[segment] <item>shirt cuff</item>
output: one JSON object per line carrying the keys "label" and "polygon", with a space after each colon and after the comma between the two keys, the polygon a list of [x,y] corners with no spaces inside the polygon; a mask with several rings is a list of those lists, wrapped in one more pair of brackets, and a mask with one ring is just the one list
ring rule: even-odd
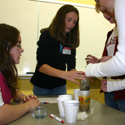
{"label": "shirt cuff", "polygon": [[107,79],[107,91],[110,92],[117,91],[125,89],[125,85],[123,85],[122,87],[123,82],[125,84],[125,79],[124,81],[120,79],[115,80],[113,79]]}

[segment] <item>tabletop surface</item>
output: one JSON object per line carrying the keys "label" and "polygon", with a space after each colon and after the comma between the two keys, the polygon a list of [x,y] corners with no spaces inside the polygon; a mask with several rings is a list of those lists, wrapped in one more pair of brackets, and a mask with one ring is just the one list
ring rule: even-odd
{"label": "tabletop surface", "polygon": [[[125,125],[125,113],[119,111],[109,107],[101,103],[91,99],[90,104],[90,109],[94,108],[94,114],[86,119],[84,120],[77,120],[76,123],[67,123],[64,117],[60,117],[59,115],[58,104],[54,102],[55,103],[45,104],[41,104],[47,107],[47,114],[46,118],[41,119],[33,118],[31,114],[31,112],[29,112],[24,115],[18,119],[6,125],[63,125],[61,124],[66,125],[120,125]],[[61,123],[57,121],[54,119],[50,118],[49,114],[53,114],[62,119],[63,119],[65,123]],[[47,97],[40,96],[38,97],[41,98],[42,101],[42,98],[49,98]],[[51,99],[56,100],[56,97],[50,97]],[[17,103],[16,102],[12,102],[13,105]]]}

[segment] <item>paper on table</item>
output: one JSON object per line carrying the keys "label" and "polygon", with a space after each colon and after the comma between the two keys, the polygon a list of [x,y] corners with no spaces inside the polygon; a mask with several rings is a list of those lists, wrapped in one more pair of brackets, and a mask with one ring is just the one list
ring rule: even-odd
{"label": "paper on table", "polygon": [[77,115],[77,120],[84,120],[90,116],[94,113],[94,108],[92,108],[90,114],[88,114],[85,112],[79,112]]}
{"label": "paper on table", "polygon": [[40,102],[46,102],[53,103],[57,103],[57,98],[38,98]]}

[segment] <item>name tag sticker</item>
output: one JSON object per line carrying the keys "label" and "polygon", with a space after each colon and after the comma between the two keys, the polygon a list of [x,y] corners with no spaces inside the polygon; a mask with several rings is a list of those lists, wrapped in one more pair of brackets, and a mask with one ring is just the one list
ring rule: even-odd
{"label": "name tag sticker", "polygon": [[71,55],[71,48],[69,47],[64,47],[62,51],[62,54],[66,54]]}

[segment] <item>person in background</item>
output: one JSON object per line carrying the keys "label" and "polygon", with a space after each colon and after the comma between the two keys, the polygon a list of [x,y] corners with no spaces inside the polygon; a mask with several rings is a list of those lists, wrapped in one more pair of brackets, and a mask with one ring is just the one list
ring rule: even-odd
{"label": "person in background", "polygon": [[[5,24],[0,24],[0,125],[8,123],[15,120],[23,115],[29,111],[33,110],[39,106],[40,104],[39,100],[35,97],[37,96],[31,95],[27,96],[18,90],[17,83],[18,83],[17,80],[18,76],[17,69],[15,64],[19,64],[20,60],[21,53],[24,51],[21,46],[21,39],[20,32],[15,27]],[[17,105],[10,105],[11,101],[11,99],[21,102]]]}
{"label": "person in background", "polygon": [[[124,60],[125,54],[125,50],[124,52],[125,44],[125,17],[123,12],[125,11],[125,6],[124,8],[125,2],[124,0],[94,0],[102,6],[104,10],[110,12],[110,13],[115,15],[116,22],[118,31],[118,44],[117,48],[118,50],[114,56],[109,60],[105,62],[104,62],[93,64],[92,63],[86,66],[84,77],[100,77],[113,76],[117,76],[124,75],[125,73],[125,58]],[[125,86],[124,82],[120,82],[118,87],[118,83],[110,84],[110,83],[108,80],[106,86],[105,90],[106,88],[107,90],[112,87],[110,86],[113,85],[113,91],[120,90],[121,90],[125,89]]]}
{"label": "person in background", "polygon": [[[123,90],[115,91],[110,91],[110,89],[112,90],[113,88],[114,87],[109,88],[109,92],[105,91],[103,88],[103,87],[106,83],[107,81],[108,79],[108,81],[112,82],[116,82],[118,79],[121,83],[122,81],[125,77],[125,75],[123,75],[123,76],[107,78],[107,80],[105,78],[102,82],[102,89],[105,93],[104,92],[105,98],[105,103],[106,105],[121,111],[124,112],[125,112],[125,89]],[[112,58],[115,54],[117,50],[118,41],[118,37],[117,28],[116,24],[115,24],[115,28],[113,30],[109,31],[107,35],[107,39],[105,45],[103,53],[102,58],[99,59],[91,55],[88,55],[86,59],[87,60],[87,64],[91,63],[95,63],[104,62]],[[103,7],[99,7],[101,6],[97,3],[96,2],[96,7],[95,7],[97,12],[101,12],[100,11],[104,14],[103,15],[110,23],[116,23],[114,16],[108,15],[110,13],[106,11],[104,11]],[[120,84],[116,85],[119,86],[119,85]]]}
{"label": "person in background", "polygon": [[[106,40],[104,51],[102,57],[99,59],[96,57],[92,55],[87,55],[87,57],[85,59],[87,64],[93,63],[93,64],[101,62],[104,62],[110,59],[111,59],[114,54],[113,53],[115,48],[116,49],[117,49],[117,45],[115,47],[115,44],[118,44],[116,41],[117,41],[117,38],[118,36],[116,22],[114,17],[115,16],[110,13],[106,11],[105,11],[103,7],[99,7],[101,6],[97,3],[95,5],[95,9],[97,13],[101,13],[99,12],[101,11],[105,19],[107,20],[112,24],[116,23],[115,24],[115,25],[114,29],[108,32],[107,36],[107,40]],[[108,40],[109,42],[109,44],[110,45],[107,45],[106,46],[107,42]],[[113,45],[112,49],[114,49],[112,50],[110,49],[111,47],[110,44],[111,45]],[[109,49],[107,49],[107,53],[106,50],[106,48],[107,46]],[[114,35],[113,33],[114,30]],[[110,36],[110,40],[109,38]],[[113,40],[114,42],[112,42]],[[109,46],[110,46],[110,47],[108,47]]]}
{"label": "person in background", "polygon": [[[33,91],[35,95],[55,95],[66,94],[66,80],[72,81],[73,82],[77,84],[80,84],[75,80],[78,79],[84,79],[82,74],[85,72],[80,71],[76,71],[75,67],[76,65],[76,57],[75,59],[76,53],[76,49],[79,45],[79,14],[78,9],[71,5],[63,5],[58,11],[52,21],[49,27],[41,30],[41,34],[38,42],[37,43],[38,47],[37,52],[37,64],[35,72],[30,80],[33,85]],[[66,70],[67,67],[67,72]]]}

